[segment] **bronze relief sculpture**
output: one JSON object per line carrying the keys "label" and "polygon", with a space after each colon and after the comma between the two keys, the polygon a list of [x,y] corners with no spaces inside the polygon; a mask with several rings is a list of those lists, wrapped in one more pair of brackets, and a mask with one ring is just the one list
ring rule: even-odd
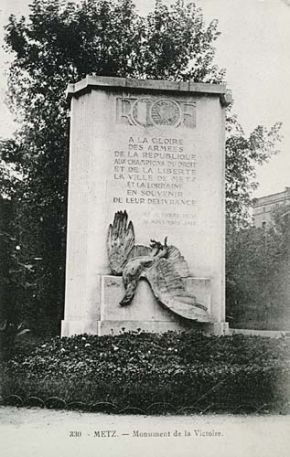
{"label": "bronze relief sculpture", "polygon": [[128,216],[126,211],[118,211],[114,217],[113,223],[109,226],[107,238],[107,249],[109,262],[112,273],[119,276],[122,275],[125,289],[125,294],[120,303],[122,307],[130,304],[133,298],[138,285],[139,280],[142,278],[146,279],[150,285],[154,295],[159,302],[171,311],[178,315],[191,320],[208,321],[209,315],[205,306],[197,302],[195,297],[186,288],[185,279],[191,277],[187,263],[184,258],[176,247],[167,244],[167,236],[163,243],[151,239],[150,246],[136,245],[134,229],[132,222],[128,220]]}

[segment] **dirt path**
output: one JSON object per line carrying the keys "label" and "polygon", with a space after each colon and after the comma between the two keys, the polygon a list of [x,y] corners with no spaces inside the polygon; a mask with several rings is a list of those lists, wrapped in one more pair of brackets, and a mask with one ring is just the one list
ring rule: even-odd
{"label": "dirt path", "polygon": [[165,417],[147,416],[122,416],[29,408],[1,407],[0,414],[1,457],[95,457],[180,457],[285,457],[289,455],[290,445],[290,416],[169,416]]}

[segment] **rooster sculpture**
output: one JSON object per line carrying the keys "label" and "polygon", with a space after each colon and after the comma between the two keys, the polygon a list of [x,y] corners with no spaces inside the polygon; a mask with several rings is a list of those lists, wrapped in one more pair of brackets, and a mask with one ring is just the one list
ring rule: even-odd
{"label": "rooster sculpture", "polygon": [[142,278],[146,279],[150,285],[153,293],[157,300],[167,308],[176,314],[188,319],[200,321],[209,321],[209,315],[205,306],[196,302],[196,298],[186,290],[184,278],[190,277],[188,266],[184,258],[176,247],[167,244],[167,236],[163,243],[151,239],[150,246],[136,245],[134,229],[132,222],[128,220],[128,216],[126,211],[118,211],[114,217],[113,223],[109,225],[107,240],[107,250],[110,267],[114,275],[122,275],[125,289],[125,294],[120,303],[122,307],[130,304],[133,298],[138,285],[139,280]]}

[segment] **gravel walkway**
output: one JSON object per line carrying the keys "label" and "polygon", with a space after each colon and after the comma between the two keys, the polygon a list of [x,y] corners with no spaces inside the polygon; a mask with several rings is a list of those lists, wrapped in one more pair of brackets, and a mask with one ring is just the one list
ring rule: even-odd
{"label": "gravel walkway", "polygon": [[168,416],[164,417],[148,416],[122,416],[29,408],[0,407],[0,417],[1,457],[65,457],[69,456],[92,457],[174,457],[285,457],[290,455],[290,416]]}

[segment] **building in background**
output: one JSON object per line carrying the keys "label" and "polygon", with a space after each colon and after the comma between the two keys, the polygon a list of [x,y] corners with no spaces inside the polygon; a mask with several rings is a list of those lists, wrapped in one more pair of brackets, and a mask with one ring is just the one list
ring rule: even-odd
{"label": "building in background", "polygon": [[265,227],[271,223],[273,214],[277,208],[283,205],[290,204],[290,187],[285,187],[285,191],[261,197],[254,200],[253,211],[253,220],[255,227]]}

